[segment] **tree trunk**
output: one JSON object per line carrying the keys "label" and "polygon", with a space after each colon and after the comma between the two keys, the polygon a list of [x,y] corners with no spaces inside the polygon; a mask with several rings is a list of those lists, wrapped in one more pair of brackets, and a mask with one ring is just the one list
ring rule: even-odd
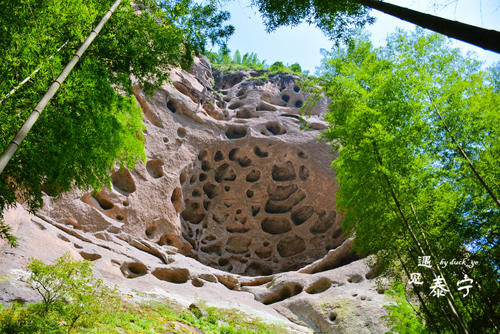
{"label": "tree trunk", "polygon": [[400,19],[439,33],[485,49],[500,53],[500,31],[486,29],[456,21],[446,19],[395,5],[377,0],[351,0],[360,4],[382,12]]}

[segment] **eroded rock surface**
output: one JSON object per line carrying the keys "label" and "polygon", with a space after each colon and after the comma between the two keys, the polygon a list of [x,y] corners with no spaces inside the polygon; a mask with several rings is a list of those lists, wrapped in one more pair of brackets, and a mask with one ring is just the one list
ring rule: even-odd
{"label": "eroded rock surface", "polygon": [[269,275],[274,273],[298,269],[325,255],[327,251],[340,245],[344,241],[340,229],[340,219],[331,203],[335,193],[335,187],[328,173],[311,160],[306,158],[306,152],[281,142],[262,139],[245,139],[235,143],[220,144],[201,150],[193,166],[184,172],[187,177],[181,184],[185,208],[181,213],[181,226],[184,238],[190,243],[199,261],[213,267],[239,274],[253,275]]}
{"label": "eroded rock surface", "polygon": [[35,301],[38,297],[17,279],[27,274],[22,270],[32,256],[48,263],[68,251],[75,258],[93,261],[97,274],[110,284],[118,284],[122,293],[140,298],[136,292],[147,293],[150,298],[171,298],[187,306],[201,299],[213,306],[235,308],[287,326],[291,332],[354,333],[381,333],[386,329],[379,318],[383,313],[382,305],[388,302],[376,290],[374,281],[366,276],[370,269],[351,252],[352,240],[345,240],[340,227],[342,216],[336,211],[334,174],[330,167],[333,157],[328,146],[318,141],[317,134],[327,125],[320,117],[326,110],[327,100],[321,100],[309,111],[310,131],[302,131],[298,114],[309,96],[300,89],[300,78],[286,73],[261,80],[261,72],[214,73],[206,59],[198,59],[190,73],[175,69],[171,73],[171,82],[147,98],[138,86],[133,90],[144,114],[147,161],[131,170],[116,167],[111,173],[112,187],[96,193],[75,190],[57,199],[45,196],[45,206],[37,216],[30,215],[20,206],[5,213],[5,217],[20,240],[20,247],[12,250],[0,239],[0,302]]}

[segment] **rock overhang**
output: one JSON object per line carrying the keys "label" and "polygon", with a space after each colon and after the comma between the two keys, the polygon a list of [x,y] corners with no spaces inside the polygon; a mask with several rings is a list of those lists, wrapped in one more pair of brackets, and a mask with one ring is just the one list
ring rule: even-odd
{"label": "rock overhang", "polygon": [[340,227],[341,216],[336,214],[333,198],[337,189],[330,173],[325,171],[312,160],[306,152],[294,145],[288,145],[284,142],[257,138],[248,138],[235,141],[226,141],[201,149],[192,165],[184,171],[180,180],[184,202],[181,217],[182,235],[192,246],[198,260],[213,267],[235,273],[256,276],[298,269],[325,255],[327,251],[338,246],[344,241]]}
{"label": "rock overhang", "polygon": [[[285,308],[301,319],[318,317],[295,309],[302,300],[312,301],[327,296],[334,299],[341,295],[353,299],[357,288],[361,287],[373,301],[361,300],[360,309],[377,315],[381,301],[368,277],[360,283],[348,281],[353,273],[364,276],[368,269],[351,253],[352,242],[344,239],[340,227],[342,217],[336,212],[335,193],[337,189],[334,172],[329,168],[332,160],[331,148],[317,139],[320,130],[327,126],[320,116],[326,112],[326,100],[320,100],[311,111],[311,131],[301,130],[299,103],[306,103],[308,96],[297,83],[298,77],[279,73],[266,79],[252,79],[251,72],[242,72],[235,84],[228,81],[224,88],[218,86],[225,76],[213,78],[209,63],[201,58],[189,73],[176,69],[172,69],[171,80],[149,98],[136,86],[134,92],[144,114],[147,161],[130,170],[116,167],[111,176],[112,189],[104,188],[97,194],[75,190],[57,199],[45,196],[46,204],[39,217],[33,217],[36,233],[26,235],[23,240],[43,240],[71,253],[94,262],[96,270],[112,282],[141,291],[145,289],[208,298],[211,292],[226,295],[231,303],[244,289],[256,297],[244,302],[253,307],[269,305],[285,314]],[[28,253],[46,261],[58,251],[54,249],[48,253]],[[25,248],[17,251],[23,259],[29,251]],[[325,326],[332,323],[326,314]]]}

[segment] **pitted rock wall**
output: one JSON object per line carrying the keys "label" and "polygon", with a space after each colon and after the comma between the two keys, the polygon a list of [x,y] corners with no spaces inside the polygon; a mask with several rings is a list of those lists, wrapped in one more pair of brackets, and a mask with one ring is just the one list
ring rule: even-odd
{"label": "pitted rock wall", "polygon": [[[43,213],[58,221],[92,233],[102,239],[109,239],[109,234],[127,235],[163,246],[174,246],[182,253],[215,268],[238,274],[263,275],[298,269],[325,255],[328,250],[336,247],[344,241],[340,228],[341,216],[336,214],[334,173],[329,168],[332,158],[327,145],[317,142],[318,129],[306,132],[300,129],[300,109],[309,96],[301,91],[299,77],[290,75],[275,75],[266,80],[254,80],[252,71],[231,74],[217,73],[215,82],[209,64],[200,59],[192,71],[195,75],[174,69],[171,74],[172,85],[166,84],[149,98],[137,86],[133,90],[144,112],[147,161],[132,170],[116,168],[111,174],[112,189],[104,188],[98,193],[76,191],[56,201],[48,196]],[[326,101],[320,100],[310,111],[316,124],[324,124],[318,116],[325,112]]]}
{"label": "pitted rock wall", "polygon": [[[117,284],[123,293],[139,298],[139,293],[162,298],[173,298],[186,305],[202,299],[218,307],[235,307],[273,321],[284,323],[291,332],[310,332],[314,330],[326,333],[346,332],[383,332],[387,328],[376,319],[385,312],[381,307],[385,302],[374,283],[367,265],[351,252],[352,240],[344,240],[340,227],[342,217],[336,210],[335,194],[337,190],[334,173],[330,167],[333,157],[330,147],[318,139],[319,131],[327,126],[321,116],[326,112],[327,100],[322,98],[313,108],[305,106],[310,96],[300,88],[300,77],[287,74],[275,74],[264,80],[260,71],[216,72],[214,76],[207,59],[198,59],[190,72],[172,69],[169,82],[149,97],[138,87],[134,87],[134,93],[144,113],[146,161],[129,170],[116,167],[111,173],[111,188],[104,187],[97,193],[75,190],[56,198],[44,195],[45,207],[34,217],[20,208],[7,212],[6,219],[20,239],[20,247],[13,250],[0,241],[0,277],[13,278],[0,281],[0,303],[16,300],[33,301],[37,298],[22,285],[23,269],[31,256],[48,263],[68,251],[74,258],[92,261],[96,272],[109,284]],[[302,130],[301,106],[308,111],[309,131]]]}
{"label": "pitted rock wall", "polygon": [[214,146],[201,150],[192,168],[187,169],[181,182],[184,201],[184,209],[181,214],[183,236],[192,246],[199,261],[213,267],[240,274],[251,275],[268,275],[278,272],[296,270],[325,255],[328,250],[338,247],[343,241],[339,218],[332,203],[336,189],[327,174],[312,161],[304,151],[279,142],[262,139],[241,139],[234,142]]}

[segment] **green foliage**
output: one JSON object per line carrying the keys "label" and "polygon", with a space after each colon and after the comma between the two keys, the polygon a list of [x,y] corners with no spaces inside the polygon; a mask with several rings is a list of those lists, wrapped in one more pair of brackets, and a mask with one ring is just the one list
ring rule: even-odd
{"label": "green foliage", "polygon": [[[460,152],[459,147],[464,150],[485,181],[498,196],[500,192],[499,178],[500,144],[500,96],[477,61],[462,56],[457,50],[450,48],[442,37],[417,30],[413,35],[400,32],[390,37],[386,47],[375,49],[367,39],[361,38],[328,54],[322,66],[323,76],[316,81],[331,100],[327,117],[330,125],[323,135],[340,154],[333,163],[339,185],[337,204],[345,216],[343,227],[345,232],[354,236],[356,249],[363,254],[376,254],[384,272],[400,282],[408,273],[421,272],[425,283],[418,289],[429,330],[457,332],[459,328],[445,299],[428,296],[436,268],[441,259],[464,259],[478,261],[475,267],[455,266],[442,267],[442,274],[449,283],[456,310],[473,333],[495,332],[494,324],[499,322],[499,283],[499,210]],[[457,283],[466,275],[478,283],[466,298],[457,289]],[[417,256],[432,256],[433,270],[417,266]],[[468,251],[472,244],[474,251]]]}
{"label": "green foliage", "polygon": [[242,57],[238,49],[235,52],[232,58],[229,50],[220,48],[217,53],[213,52],[208,52],[207,56],[211,62],[212,66],[216,67],[219,70],[231,71],[252,69],[257,70],[262,70],[266,68],[265,60],[260,60],[255,53],[245,53]]}
{"label": "green foliage", "polygon": [[97,279],[93,274],[90,262],[86,261],[79,262],[72,260],[68,253],[56,260],[53,265],[47,265],[40,261],[32,259],[27,267],[31,272],[28,282],[33,289],[42,297],[39,314],[48,315],[50,311],[55,311],[59,317],[63,319],[68,327],[68,331],[73,328],[84,325],[90,325],[98,319],[103,309],[111,311],[115,309],[118,305],[118,300],[114,295],[114,291],[108,288],[101,279]]}
{"label": "green foliage", "polygon": [[302,69],[300,65],[301,64],[295,63],[291,65],[290,64],[289,69],[292,71],[298,74],[301,74],[302,73]]}
{"label": "green foliage", "polygon": [[386,319],[392,331],[386,333],[390,334],[394,333],[405,334],[421,334],[428,333],[425,329],[425,325],[422,318],[418,315],[414,306],[408,300],[408,295],[405,290],[404,285],[400,283],[395,283],[391,290],[386,290],[385,294],[389,296],[394,300],[393,304],[386,305],[383,307],[387,310],[388,315],[381,317]]}
{"label": "green foliage", "polygon": [[0,310],[0,332],[3,333],[15,334],[42,333],[52,333],[56,334],[65,332],[59,325],[58,321],[52,317],[49,317],[37,312],[36,307],[24,307],[17,304],[13,304],[10,309]]}
{"label": "green foliage", "polygon": [[497,62],[495,65],[490,68],[490,80],[495,90],[495,92],[500,93],[500,62]]}
{"label": "green foliage", "polygon": [[275,72],[284,70],[286,68],[282,61],[277,61],[273,63],[269,68],[270,71]]}
{"label": "green foliage", "polygon": [[[213,67],[220,71],[229,71],[227,72],[242,70],[248,70],[267,71],[272,74],[279,73],[294,73],[300,75],[304,74],[299,63],[295,63],[289,66],[280,61],[278,61],[269,66],[267,65],[265,60],[260,60],[255,53],[246,53],[242,56],[238,49],[235,51],[232,58],[229,50],[220,48],[217,53],[211,52],[206,53]],[[262,78],[268,78],[265,74]]]}
{"label": "green foliage", "polygon": [[190,310],[180,310],[164,304],[156,303],[133,305],[120,300],[113,291],[106,287],[101,280],[94,277],[89,261],[76,262],[66,255],[55,261],[54,265],[47,265],[37,260],[32,260],[28,266],[32,273],[29,282],[34,289],[38,291],[43,300],[41,303],[25,306],[14,304],[9,308],[0,308],[0,333],[68,333],[72,332],[85,333],[154,333],[161,332],[182,333],[186,331],[176,329],[176,324],[181,323],[200,329],[205,333],[262,333],[260,334],[285,333],[285,329],[264,323],[259,320],[241,314],[235,310],[222,310],[212,307],[201,306],[206,315],[197,317]]}
{"label": "green foliage", "polygon": [[18,245],[17,238],[11,234],[11,227],[7,225],[4,221],[0,220],[0,238],[3,238],[7,240],[7,242],[12,246],[10,247],[15,247]]}
{"label": "green foliage", "polygon": [[262,15],[268,31],[273,31],[279,27],[288,25],[295,26],[304,21],[310,24],[315,24],[331,39],[337,42],[350,40],[353,33],[358,29],[367,24],[373,23],[375,19],[368,15],[368,9],[356,1],[342,0],[252,0],[252,4],[257,7]]}
{"label": "green foliage", "polygon": [[[132,84],[143,86],[148,93],[167,78],[169,65],[187,68],[192,64],[193,55],[203,53],[208,42],[223,45],[234,27],[222,25],[229,16],[228,12],[219,12],[213,1],[205,5],[188,0],[175,0],[163,1],[141,0],[133,2],[134,8],[128,0],[122,3],[80,60],[57,94],[51,101],[0,177],[0,212],[18,201],[25,202],[31,211],[42,206],[42,191],[55,196],[74,187],[98,190],[110,181],[109,173],[115,163],[132,168],[138,161],[145,159],[142,114],[132,94]],[[7,1],[0,6],[0,77],[0,97],[4,96],[35,69],[40,67],[40,71],[18,91],[0,105],[0,150],[3,151],[50,85],[74,54],[82,42],[114,1],[52,0],[26,1]],[[66,42],[66,47],[56,52]],[[7,236],[2,229],[0,236]]]}
{"label": "green foliage", "polygon": [[5,333],[66,333],[76,329],[92,326],[96,321],[102,321],[104,312],[115,312],[119,305],[119,299],[115,295],[115,290],[110,289],[99,279],[95,278],[92,272],[90,262],[86,261],[80,262],[73,261],[68,254],[56,259],[54,265],[48,265],[36,260],[32,259],[26,268],[32,272],[27,282],[40,296],[43,302],[25,307],[15,304],[9,309],[0,310],[0,332]]}

